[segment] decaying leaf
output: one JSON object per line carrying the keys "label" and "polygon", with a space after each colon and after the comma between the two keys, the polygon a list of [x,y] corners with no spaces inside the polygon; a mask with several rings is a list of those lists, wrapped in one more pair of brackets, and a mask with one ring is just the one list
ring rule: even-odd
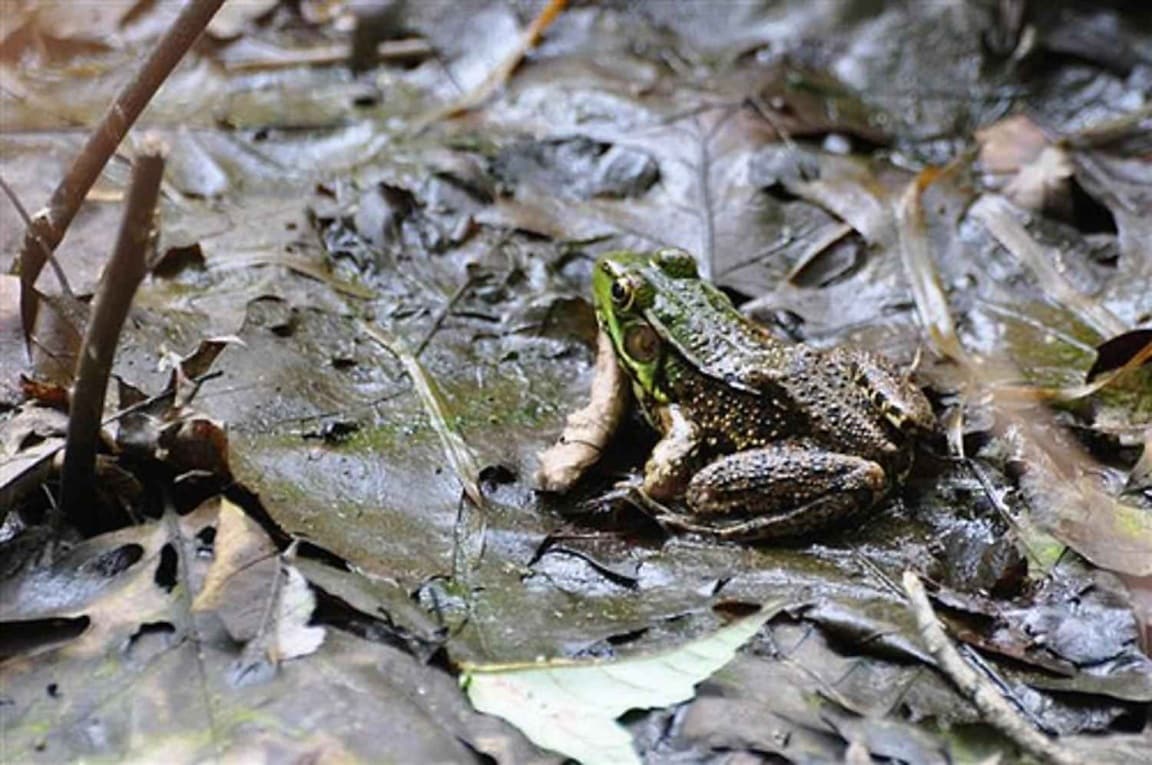
{"label": "decaying leaf", "polygon": [[[84,542],[52,565],[0,583],[0,648],[8,654],[0,669],[5,698],[5,755],[22,762],[58,762],[97,755],[116,760],[189,762],[215,758],[236,761],[318,758],[336,761],[458,762],[470,757],[468,745],[506,761],[526,762],[537,754],[509,727],[471,711],[451,676],[398,650],[338,632],[319,643],[326,630],[309,624],[314,605],[309,586],[291,564],[286,565],[277,593],[244,593],[234,580],[260,576],[234,567],[259,562],[269,547],[237,508],[224,506],[228,521],[217,521],[218,503],[211,502],[184,517],[122,530]],[[264,632],[242,647],[219,627],[218,613],[210,608],[189,609],[193,597],[207,581],[206,569],[219,567],[211,591],[270,603]],[[398,701],[416,685],[435,711]],[[252,672],[254,654],[263,654],[276,672]],[[213,531],[225,534],[222,558],[213,561]],[[287,660],[309,654],[312,664]]]}
{"label": "decaying leaf", "polygon": [[193,611],[213,611],[219,615],[232,638],[247,645],[246,654],[256,653],[273,664],[313,652],[323,642],[324,628],[308,626],[316,601],[302,575],[292,565],[281,559],[275,546],[260,527],[233,503],[223,500],[220,505],[215,544],[215,558],[192,605]]}
{"label": "decaying leaf", "polygon": [[1102,568],[1134,576],[1152,575],[1152,514],[1103,492],[1083,469],[1092,463],[1066,439],[1051,432],[1042,432],[1028,423],[1018,420],[1016,444],[1028,468],[1020,480],[1032,506],[1032,518],[1040,527]]}
{"label": "decaying leaf", "polygon": [[249,641],[258,633],[276,588],[280,565],[277,549],[261,528],[236,506],[226,500],[220,502],[218,523],[214,539],[214,557],[205,579],[192,604],[192,609],[198,611],[217,610],[233,638],[241,642]]}

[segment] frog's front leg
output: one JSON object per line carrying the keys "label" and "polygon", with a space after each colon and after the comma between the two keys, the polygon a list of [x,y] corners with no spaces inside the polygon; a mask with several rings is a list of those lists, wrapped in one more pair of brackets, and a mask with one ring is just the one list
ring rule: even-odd
{"label": "frog's front leg", "polygon": [[803,534],[872,506],[883,494],[887,486],[886,471],[877,463],[857,456],[842,454],[803,444],[784,443],[735,453],[716,460],[694,475],[688,487],[686,499],[698,523],[705,524],[711,533],[730,538],[760,539]]}
{"label": "frog's front leg", "polygon": [[659,419],[659,426],[663,436],[654,448],[645,466],[643,488],[646,495],[656,500],[668,500],[682,495],[688,485],[694,471],[699,468],[699,443],[696,429],[675,403],[660,407],[655,414]]}

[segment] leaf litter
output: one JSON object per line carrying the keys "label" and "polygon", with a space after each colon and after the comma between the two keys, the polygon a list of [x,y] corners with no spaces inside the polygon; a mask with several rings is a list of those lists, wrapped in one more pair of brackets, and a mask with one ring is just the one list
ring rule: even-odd
{"label": "leaf litter", "polygon": [[[144,282],[117,356],[122,421],[102,449],[110,471],[147,488],[111,494],[143,514],[143,523],[82,541],[70,534],[43,494],[59,429],[24,405],[4,410],[4,620],[21,638],[3,666],[13,750],[30,759],[326,756],[459,762],[481,751],[503,762],[551,758],[502,721],[473,712],[452,679],[462,666],[531,661],[535,656],[656,658],[699,635],[716,601],[790,602],[694,700],[624,720],[639,756],[705,758],[721,751],[775,753],[787,759],[866,757],[930,763],[972,752],[1012,758],[1015,751],[930,667],[896,583],[907,567],[927,571],[948,630],[1034,724],[1096,761],[1119,761],[1148,743],[1147,452],[1149,371],[1138,340],[1150,320],[1145,111],[1139,86],[1148,24],[1105,7],[1015,22],[1004,10],[930,5],[859,13],[843,0],[815,17],[804,3],[742,6],[739,15],[702,21],[689,4],[566,8],[497,92],[482,89],[537,13],[481,2],[466,26],[443,4],[419,4],[375,29],[374,45],[415,38],[426,52],[379,62],[357,79],[332,58],[266,72],[228,65],[258,50],[302,51],[344,38],[350,15],[306,17],[286,3],[245,10],[228,34],[194,52],[143,118],[175,151],[159,221],[163,246],[199,248],[199,263]],[[678,244],[698,254],[715,280],[779,336],[824,345],[861,342],[911,366],[951,425],[949,447],[930,445],[900,496],[861,528],[788,547],[746,547],[665,535],[607,490],[637,467],[647,443],[638,422],[609,443],[595,434],[602,407],[572,440],[592,444],[603,465],[575,484],[561,474],[592,452],[557,459],[565,498],[534,495],[537,456],[585,400],[595,358],[586,333],[589,266],[606,249]],[[27,45],[42,19],[22,7],[4,31],[4,176],[33,210],[76,147],[73,124],[93,122],[131,58],[125,41],[154,39],[173,16],[167,3],[107,12],[96,25]],[[90,197],[57,257],[81,298],[96,282],[116,215],[116,194]],[[220,334],[241,338],[165,394],[164,356]],[[30,366],[19,344],[3,344],[4,390],[21,391],[16,372],[47,380],[51,353]],[[222,516],[202,503],[227,474],[240,505]],[[413,351],[405,364],[365,340],[364,322]],[[1015,124],[1001,157],[990,156],[990,129]],[[121,192],[125,163],[114,159],[100,183]],[[94,666],[109,666],[107,681],[71,685]],[[329,422],[343,422],[345,437],[312,439]],[[176,507],[139,506],[168,488]],[[20,245],[10,234],[1,242],[7,266]],[[1087,40],[1068,33],[1077,23],[1103,32]],[[473,108],[450,119],[441,107],[457,101]],[[24,230],[5,206],[3,231]],[[59,286],[39,280],[48,306]],[[67,386],[69,363],[52,373]]]}

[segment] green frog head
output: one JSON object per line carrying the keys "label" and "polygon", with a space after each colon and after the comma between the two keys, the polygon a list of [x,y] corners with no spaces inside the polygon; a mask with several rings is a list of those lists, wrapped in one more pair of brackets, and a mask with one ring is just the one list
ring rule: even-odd
{"label": "green frog head", "polygon": [[687,253],[674,249],[663,249],[655,252],[618,251],[605,254],[598,260],[593,277],[594,303],[599,324],[612,341],[618,360],[644,395],[666,404],[666,393],[660,390],[657,378],[659,366],[669,344],[678,349],[677,336],[687,331],[681,316],[682,306],[677,297],[711,286],[699,278],[695,260]]}

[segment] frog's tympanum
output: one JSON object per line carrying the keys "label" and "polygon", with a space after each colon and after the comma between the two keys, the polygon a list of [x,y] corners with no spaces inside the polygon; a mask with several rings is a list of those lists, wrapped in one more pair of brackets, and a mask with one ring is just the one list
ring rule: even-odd
{"label": "frog's tympanum", "polygon": [[734,539],[761,539],[801,535],[836,524],[873,505],[908,472],[912,458],[912,437],[935,426],[932,409],[921,391],[883,359],[852,347],[823,350],[781,342],[739,313],[724,294],[699,276],[693,257],[683,251],[668,249],[650,253],[614,252],[600,258],[592,277],[597,317],[648,421],[662,436],[644,467],[643,492],[668,512],[661,520],[672,526]]}

